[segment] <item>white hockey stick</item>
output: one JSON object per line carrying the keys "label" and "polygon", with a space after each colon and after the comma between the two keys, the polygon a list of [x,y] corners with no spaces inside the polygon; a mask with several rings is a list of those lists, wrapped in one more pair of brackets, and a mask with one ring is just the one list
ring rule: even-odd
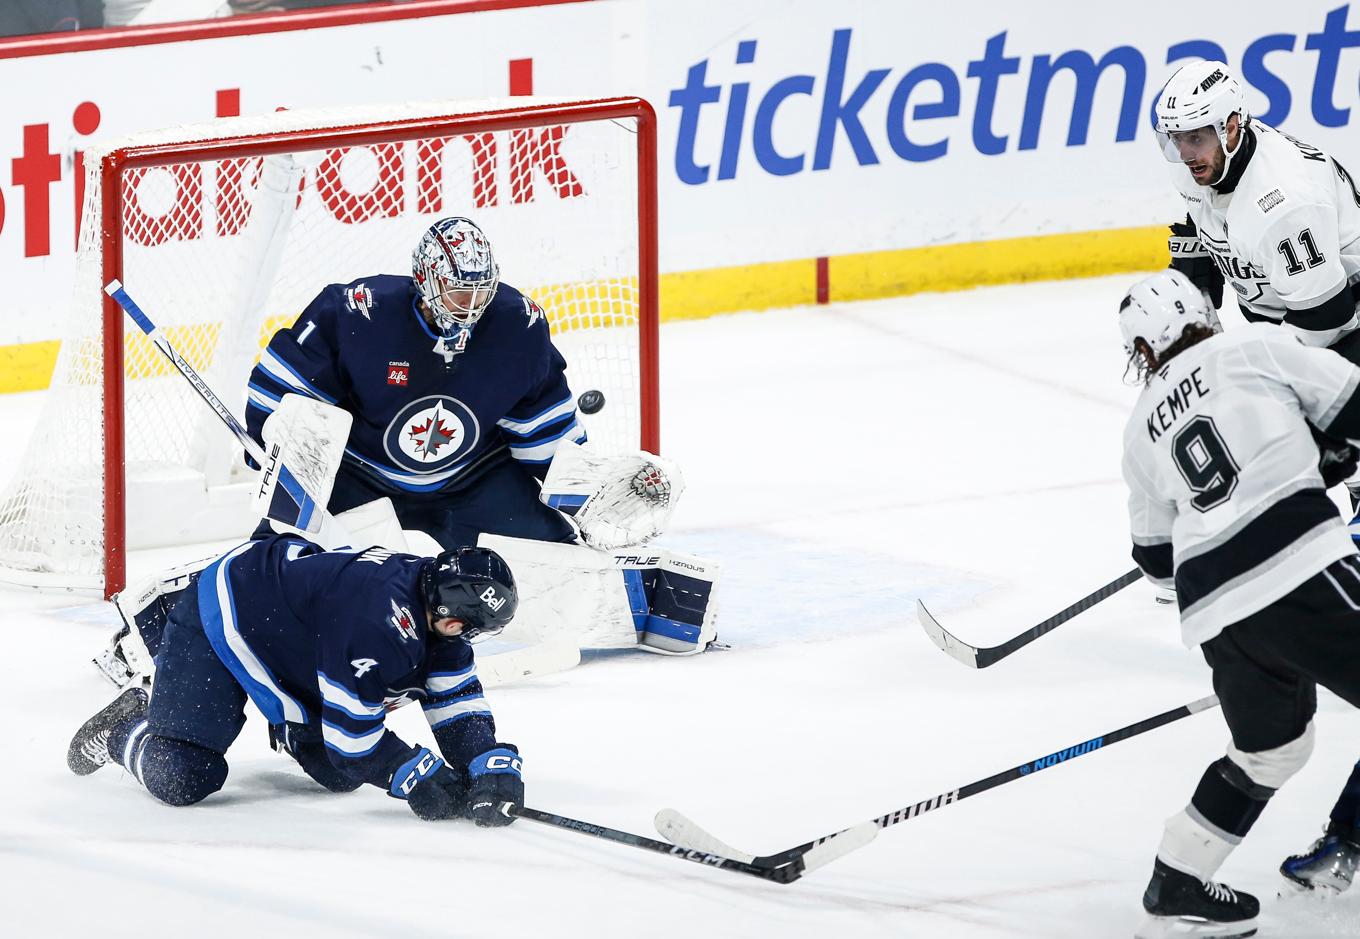
{"label": "white hockey stick", "polygon": [[497,687],[567,670],[580,664],[580,649],[573,643],[543,642],[499,653],[476,657],[477,675],[484,687]]}

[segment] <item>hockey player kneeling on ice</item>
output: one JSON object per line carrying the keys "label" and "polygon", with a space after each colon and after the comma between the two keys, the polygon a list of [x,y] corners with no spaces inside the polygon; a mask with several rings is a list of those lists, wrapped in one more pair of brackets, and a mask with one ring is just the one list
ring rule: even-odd
{"label": "hockey player kneeling on ice", "polygon": [[1287,328],[1262,323],[1220,334],[1200,291],[1179,271],[1166,271],[1135,284],[1120,306],[1119,321],[1130,364],[1144,388],[1125,430],[1123,472],[1128,485],[1134,558],[1151,581],[1176,587],[1184,642],[1202,648],[1231,734],[1227,755],[1207,768],[1187,808],[1168,820],[1143,902],[1149,916],[1138,936],[1246,936],[1254,934],[1258,900],[1211,881],[1220,866],[1253,825],[1273,794],[1305,763],[1313,747],[1317,684],[1360,707],[1360,560],[1337,508],[1325,492],[1318,447],[1309,425],[1336,440],[1360,440],[1360,370],[1333,351],[1304,344]]}
{"label": "hockey player kneeling on ice", "polygon": [[[74,773],[87,776],[109,762],[120,764],[159,800],[172,805],[193,805],[222,788],[228,774],[225,754],[242,729],[248,699],[267,717],[276,747],[294,758],[311,778],[330,791],[348,792],[368,783],[405,802],[420,819],[471,818],[483,827],[510,824],[509,809],[523,805],[521,761],[515,746],[497,741],[495,723],[478,681],[471,639],[499,632],[516,614],[516,582],[502,558],[485,548],[463,548],[425,559],[378,549],[329,552],[297,536],[279,535],[244,544],[212,562],[175,602],[156,656],[156,679],[150,696],[140,685],[128,689],[83,725],[71,741],[67,762]],[[405,743],[385,726],[385,711],[418,699],[433,730],[439,753]]]}

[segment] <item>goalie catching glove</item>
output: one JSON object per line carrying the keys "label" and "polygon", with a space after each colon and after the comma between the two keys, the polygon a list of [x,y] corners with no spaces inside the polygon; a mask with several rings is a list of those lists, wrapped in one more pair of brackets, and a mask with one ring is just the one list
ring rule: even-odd
{"label": "goalie catching glove", "polygon": [[559,511],[573,523],[585,545],[604,551],[644,543],[665,531],[684,487],[683,478],[676,463],[645,452],[606,455],[594,452],[576,443],[564,440],[556,451],[543,484],[540,500]]}

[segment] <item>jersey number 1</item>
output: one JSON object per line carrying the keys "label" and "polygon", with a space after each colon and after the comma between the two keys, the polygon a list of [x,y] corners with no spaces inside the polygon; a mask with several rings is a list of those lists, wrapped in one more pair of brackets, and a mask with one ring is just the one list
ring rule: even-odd
{"label": "jersey number 1", "polygon": [[1174,436],[1172,443],[1172,454],[1177,467],[1188,486],[1197,494],[1190,501],[1198,511],[1205,512],[1227,501],[1235,489],[1240,469],[1224,442],[1211,418],[1201,415],[1194,418]]}

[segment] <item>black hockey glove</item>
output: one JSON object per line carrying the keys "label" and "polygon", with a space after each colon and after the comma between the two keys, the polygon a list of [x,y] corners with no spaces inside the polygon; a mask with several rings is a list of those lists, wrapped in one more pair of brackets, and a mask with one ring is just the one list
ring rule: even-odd
{"label": "black hockey glove", "polygon": [[277,751],[291,756],[301,767],[308,776],[328,790],[334,792],[350,792],[360,787],[364,781],[345,774],[330,760],[319,729],[297,723],[276,724],[268,727],[270,746]]}
{"label": "black hockey glove", "polygon": [[440,820],[464,817],[467,801],[467,786],[463,776],[449,768],[444,761],[425,748],[419,748],[392,776],[389,791],[395,798],[404,798],[413,812],[422,820]]}
{"label": "black hockey glove", "polygon": [[1333,437],[1318,429],[1310,421],[1308,425],[1319,451],[1318,469],[1326,489],[1341,483],[1356,473],[1360,460],[1360,454],[1354,446],[1344,440]]}
{"label": "black hockey glove", "polygon": [[1195,226],[1188,216],[1184,222],[1171,224],[1168,242],[1171,260],[1170,267],[1186,275],[1194,285],[1206,292],[1215,310],[1221,306],[1224,286],[1224,276],[1200,240]]}
{"label": "black hockey glove", "polygon": [[468,770],[471,782],[467,798],[468,816],[480,827],[497,827],[509,825],[515,818],[501,808],[506,802],[516,809],[524,806],[524,787],[521,774],[522,762],[515,745],[500,743],[497,748],[475,757],[469,764]]}

